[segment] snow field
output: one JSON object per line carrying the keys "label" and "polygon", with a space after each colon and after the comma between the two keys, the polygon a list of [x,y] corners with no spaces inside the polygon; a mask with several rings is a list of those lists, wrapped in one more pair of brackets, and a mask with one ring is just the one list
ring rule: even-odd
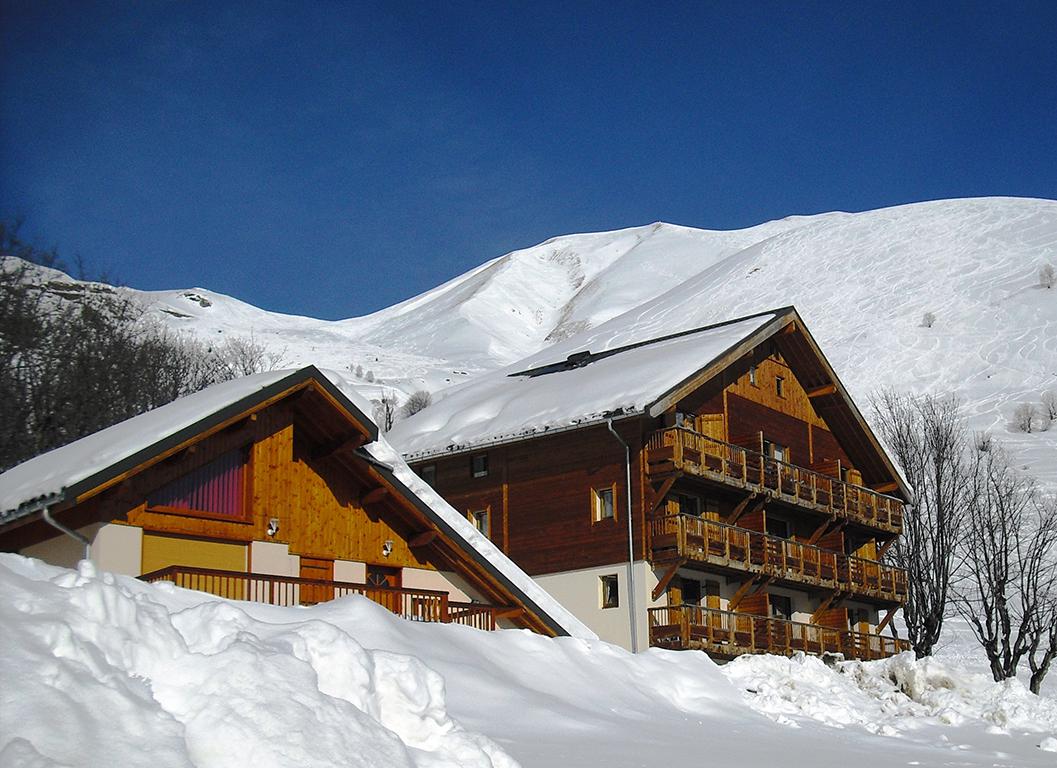
{"label": "snow field", "polygon": [[997,685],[948,662],[915,662],[907,657],[831,669],[815,658],[750,657],[719,667],[703,654],[652,650],[635,655],[601,641],[571,638],[548,639],[523,630],[481,632],[462,626],[405,622],[358,596],[310,608],[282,608],[221,600],[197,593],[93,571],[91,565],[72,572],[13,555],[0,557],[0,679],[0,766],[338,766],[649,766],[663,763],[816,766],[1051,766],[1057,746],[1057,713],[1053,699],[1037,699],[1016,683]]}

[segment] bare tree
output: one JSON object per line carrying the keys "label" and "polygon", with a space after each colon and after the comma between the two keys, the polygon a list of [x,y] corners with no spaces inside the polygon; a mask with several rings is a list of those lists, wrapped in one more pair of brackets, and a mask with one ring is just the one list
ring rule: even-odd
{"label": "bare tree", "polygon": [[384,390],[380,399],[373,401],[374,406],[373,413],[375,420],[382,432],[389,432],[395,422],[397,410],[397,398],[396,393],[390,390]]}
{"label": "bare tree", "polygon": [[430,392],[423,390],[418,390],[411,394],[407,400],[403,405],[401,411],[405,419],[410,417],[431,405],[432,399]]}
{"label": "bare tree", "polygon": [[248,337],[236,336],[228,338],[224,343],[211,350],[219,365],[227,369],[232,379],[277,369],[282,365],[283,354],[269,351],[251,335]]}
{"label": "bare tree", "polygon": [[1053,560],[1057,536],[1057,506],[1041,501],[1032,480],[1014,469],[1002,449],[994,449],[986,454],[981,454],[974,480],[978,490],[967,509],[967,523],[962,576],[954,590],[956,608],[969,624],[986,655],[994,680],[999,681],[1014,677],[1021,661],[1027,656],[1033,672],[1032,690],[1037,693],[1057,647],[1053,649],[1049,638],[1057,577]]}
{"label": "bare tree", "polygon": [[1057,271],[1052,264],[1045,264],[1040,267],[1038,275],[1040,286],[1050,290],[1057,282]]}
{"label": "bare tree", "polygon": [[893,453],[914,493],[905,512],[903,533],[886,554],[886,559],[907,572],[908,590],[904,613],[909,640],[917,658],[929,655],[940,637],[956,563],[956,553],[962,530],[963,509],[970,502],[973,491],[967,453],[969,439],[958,413],[958,403],[955,399],[929,396],[916,397],[885,391],[873,397],[873,409],[881,435]]}
{"label": "bare tree", "polygon": [[1031,434],[1037,427],[1041,427],[1040,419],[1041,415],[1038,408],[1035,404],[1026,402],[1018,405],[1014,410],[1012,419],[1013,425],[1017,430]]}
{"label": "bare tree", "polygon": [[1057,390],[1050,390],[1043,393],[1041,397],[1041,403],[1045,417],[1052,421],[1057,420]]}

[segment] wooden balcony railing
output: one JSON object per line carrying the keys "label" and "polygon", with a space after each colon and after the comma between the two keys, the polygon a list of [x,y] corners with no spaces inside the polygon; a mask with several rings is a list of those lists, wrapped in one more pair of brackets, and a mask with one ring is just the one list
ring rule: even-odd
{"label": "wooden balcony railing", "polygon": [[903,506],[899,499],[811,470],[771,458],[763,454],[703,435],[683,427],[674,427],[654,432],[647,445],[647,468],[652,472],[668,471],[667,463],[671,461],[671,467],[733,485],[772,493],[787,501],[889,532],[899,533],[902,529]]}
{"label": "wooden balcony railing", "polygon": [[870,660],[884,658],[909,649],[906,641],[883,635],[864,633],[781,619],[719,610],[691,605],[674,606],[648,609],[651,646],[673,649],[699,649],[722,656],[735,656],[748,653],[768,653],[790,655],[798,651],[814,654],[839,653],[850,659]]}
{"label": "wooden balcony railing", "polygon": [[152,582],[168,581],[180,587],[205,592],[219,597],[283,606],[311,605],[350,595],[362,595],[406,620],[460,624],[484,630],[496,630],[498,616],[511,609],[483,604],[451,601],[445,591],[384,587],[357,583],[321,580],[180,566],[171,566],[139,577],[143,581]]}
{"label": "wooden balcony railing", "polygon": [[904,571],[886,565],[807,544],[686,514],[674,514],[655,518],[650,521],[651,551],[655,562],[670,561],[677,558],[754,573],[770,575],[778,579],[826,587],[901,603],[906,598],[906,575]]}

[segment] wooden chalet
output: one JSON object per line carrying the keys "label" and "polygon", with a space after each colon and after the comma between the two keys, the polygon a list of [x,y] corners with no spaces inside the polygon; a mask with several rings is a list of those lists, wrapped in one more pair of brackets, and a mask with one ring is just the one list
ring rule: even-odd
{"label": "wooden chalet", "polygon": [[516,562],[602,638],[634,648],[701,649],[721,659],[745,653],[839,653],[859,660],[886,657],[907,647],[884,631],[906,595],[906,573],[883,562],[883,555],[900,533],[907,488],[795,310],[790,307],[646,341],[602,340],[600,351],[567,349],[555,360],[545,351],[520,370],[487,376],[463,387],[394,429],[389,436],[415,470]]}
{"label": "wooden chalet", "polygon": [[377,427],[335,376],[311,368],[269,373],[217,385],[26,462],[0,475],[0,548],[71,567],[86,554],[103,569],[234,598],[283,605],[313,604],[350,594],[363,595],[408,619],[465,624],[479,628],[522,627],[550,635],[581,634],[587,630],[422,483],[378,436]]}

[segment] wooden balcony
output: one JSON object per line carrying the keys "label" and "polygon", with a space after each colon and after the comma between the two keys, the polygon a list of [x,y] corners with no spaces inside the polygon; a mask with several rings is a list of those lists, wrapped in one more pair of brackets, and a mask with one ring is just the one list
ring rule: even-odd
{"label": "wooden balcony", "polygon": [[748,653],[768,653],[790,655],[799,651],[812,654],[838,653],[849,659],[871,660],[885,658],[910,649],[907,641],[877,634],[870,634],[775,618],[719,610],[690,605],[648,609],[651,645],[675,650],[688,649],[703,650],[717,656],[729,658]]}
{"label": "wooden balcony", "polygon": [[720,568],[770,576],[778,580],[832,589],[892,602],[904,602],[906,595],[906,575],[904,571],[880,563],[846,555],[819,547],[686,514],[677,514],[654,518],[650,523],[652,562],[666,563],[681,559]]}
{"label": "wooden balcony", "polygon": [[679,471],[748,490],[767,493],[783,501],[891,533],[900,533],[902,529],[903,504],[899,499],[811,470],[771,458],[763,454],[706,436],[682,427],[672,427],[653,433],[647,445],[647,472],[656,477]]}
{"label": "wooden balcony", "polygon": [[180,587],[199,591],[220,597],[283,606],[311,605],[350,595],[364,596],[404,619],[415,621],[461,624],[484,630],[496,630],[497,619],[511,613],[512,608],[452,601],[446,592],[385,587],[364,584],[177,566],[172,566],[138,577],[144,581],[152,583],[167,581]]}

